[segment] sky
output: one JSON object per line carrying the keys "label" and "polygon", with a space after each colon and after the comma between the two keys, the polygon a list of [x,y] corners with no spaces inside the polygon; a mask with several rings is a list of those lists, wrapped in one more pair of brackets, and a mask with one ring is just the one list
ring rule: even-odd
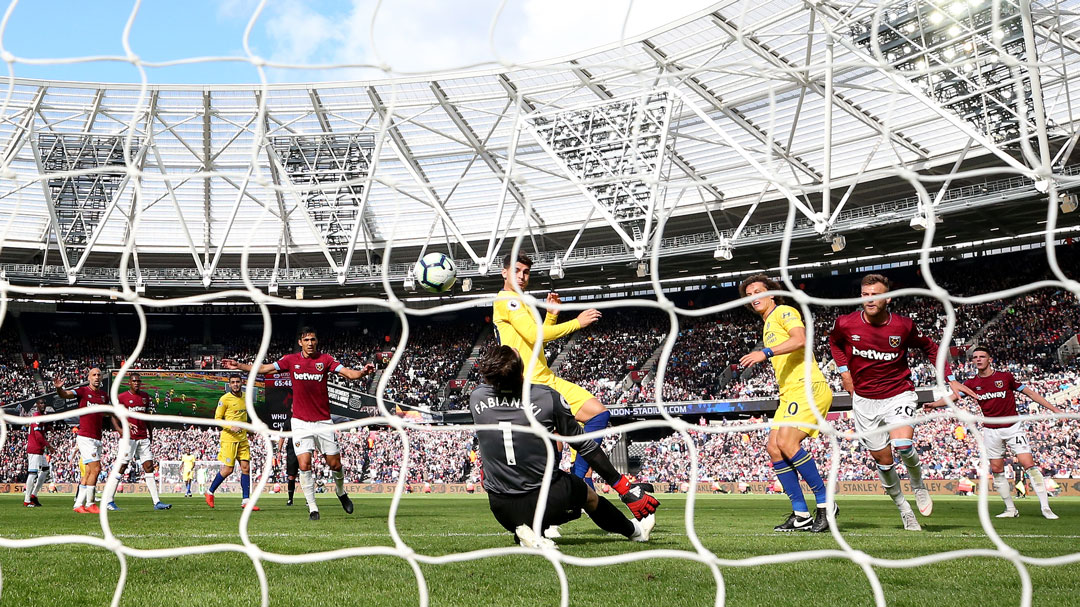
{"label": "sky", "polygon": [[[400,74],[468,68],[497,67],[500,61],[519,63],[538,62],[617,42],[625,28],[627,36],[645,32],[708,8],[714,0],[278,0],[266,0],[248,39],[252,53],[269,61],[302,66],[298,69],[268,68],[268,82],[331,81],[386,78],[388,73],[374,67],[322,68],[340,64],[382,66]],[[0,36],[3,51],[19,58],[14,67],[15,77],[101,82],[141,82],[139,70],[127,60],[37,64],[21,62],[97,56],[127,56],[122,42],[124,29],[137,3],[130,0],[27,0],[0,2],[9,16]],[[137,8],[129,39],[132,53],[144,61],[161,62],[203,57],[245,57],[244,32],[260,4],[259,0],[144,0]],[[223,84],[260,82],[258,71],[251,63],[241,60],[146,68],[149,83]]]}

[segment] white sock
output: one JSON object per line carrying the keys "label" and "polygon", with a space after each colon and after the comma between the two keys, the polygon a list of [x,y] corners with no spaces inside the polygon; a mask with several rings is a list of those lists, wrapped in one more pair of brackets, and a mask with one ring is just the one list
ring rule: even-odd
{"label": "white sock", "polygon": [[883,468],[879,463],[878,471],[881,482],[888,495],[892,498],[895,504],[899,507],[906,503],[902,490],[899,477],[895,469],[895,464]]}
{"label": "white sock", "polygon": [[344,485],[344,477],[343,470],[333,471],[333,476],[335,484],[336,493],[339,497],[345,494]]}
{"label": "white sock", "polygon": [[1048,497],[1045,485],[1045,481],[1040,469],[1036,466],[1031,468],[1027,469],[1027,473],[1028,477],[1031,481],[1034,490],[1039,500],[1041,509],[1049,509]]}
{"label": "white sock", "polygon": [[73,507],[76,508],[83,506],[85,502],[88,487],[85,485],[79,485],[78,491],[76,495],[75,502]]}
{"label": "white sock", "polygon": [[85,499],[85,503],[87,507],[91,506],[95,503],[96,483],[87,485],[87,494]]}
{"label": "white sock", "polygon": [[33,493],[33,489],[37,483],[37,480],[39,475],[37,471],[29,472],[26,480],[25,489],[24,502],[30,502],[30,497]]}
{"label": "white sock", "polygon": [[143,478],[154,504],[156,504],[160,501],[159,498],[158,489],[155,482],[154,477],[152,472],[144,472]]}
{"label": "white sock", "polygon": [[1012,497],[1012,485],[1008,480],[1003,472],[994,474],[994,485],[1005,504],[1007,510],[1015,510],[1015,506]]}
{"label": "white sock", "polygon": [[105,505],[113,501],[115,493],[120,487],[120,482],[118,481],[114,486],[107,482],[103,492],[103,496],[102,501]]}
{"label": "white sock", "polygon": [[315,500],[315,489],[313,476],[311,470],[301,470],[299,474],[301,488],[308,506],[309,512],[318,510]]}
{"label": "white sock", "polygon": [[44,468],[39,471],[39,473],[35,487],[31,494],[35,496],[40,493],[46,483],[51,475],[51,468]]}
{"label": "white sock", "polygon": [[900,457],[907,471],[912,489],[920,489],[924,488],[920,460],[919,455],[916,449],[912,448],[906,450],[900,451]]}

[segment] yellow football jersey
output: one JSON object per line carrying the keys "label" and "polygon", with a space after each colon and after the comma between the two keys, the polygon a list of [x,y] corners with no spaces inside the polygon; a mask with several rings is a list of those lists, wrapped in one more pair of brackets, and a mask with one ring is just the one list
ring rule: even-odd
{"label": "yellow football jersey", "polygon": [[[795,308],[787,305],[782,305],[774,308],[765,320],[763,331],[763,340],[766,347],[773,348],[789,339],[791,329],[805,327],[800,314]],[[788,386],[804,382],[805,377],[804,358],[804,352],[801,348],[790,353],[776,355],[771,358],[778,384],[779,391],[783,392]],[[811,356],[812,365],[810,378],[812,382],[822,382],[826,381],[815,359]]]}
{"label": "yellow football jersey", "polygon": [[[215,413],[215,419],[222,420],[229,422],[247,422],[248,418],[244,398],[235,396],[230,393],[227,393],[220,398]],[[222,429],[221,438],[221,442],[246,440],[247,435],[247,431],[243,429],[236,433],[232,432],[226,427]]]}
{"label": "yellow football jersey", "polygon": [[195,465],[196,459],[194,454],[190,453],[188,454],[184,454],[181,459],[182,463],[182,473],[188,473],[193,470]]}
{"label": "yellow football jersey", "polygon": [[[500,344],[516,348],[527,368],[537,336],[537,329],[531,306],[527,304],[513,291],[501,290],[493,306],[493,321]],[[557,314],[548,311],[543,327],[543,342],[547,342],[570,334],[582,328],[576,318],[566,322],[556,324]],[[554,381],[555,376],[548,366],[542,346],[533,372],[532,383],[549,384]]]}

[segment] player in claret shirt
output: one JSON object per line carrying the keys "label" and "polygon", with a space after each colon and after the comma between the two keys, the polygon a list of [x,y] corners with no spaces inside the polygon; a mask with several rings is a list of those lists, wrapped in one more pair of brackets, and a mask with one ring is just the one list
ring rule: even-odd
{"label": "player in claret shirt", "polygon": [[[37,507],[41,505],[36,495],[48,480],[50,473],[50,464],[45,454],[47,449],[51,454],[52,448],[47,441],[46,433],[51,429],[51,424],[34,422],[29,425],[27,443],[28,465],[28,473],[25,485],[24,507]],[[35,409],[31,414],[32,418],[46,414],[46,404],[42,399],[35,402]]]}
{"label": "player in claret shirt", "polygon": [[[889,297],[865,301],[861,309],[839,317],[829,336],[830,350],[841,374],[844,389],[851,394],[855,429],[862,434],[861,442],[870,452],[876,462],[883,487],[899,509],[905,530],[920,531],[921,527],[902,491],[893,456],[893,448],[906,467],[920,513],[924,516],[931,515],[933,503],[923,482],[919,455],[914,446],[914,430],[912,420],[918,404],[907,360],[908,348],[916,348],[925,352],[932,362],[937,359],[938,345],[932,340],[922,335],[911,319],[888,311]],[[889,279],[879,274],[869,274],[861,281],[861,296],[865,298],[883,295],[890,290]],[[974,396],[974,392],[962,385],[950,374],[947,378],[952,389]],[[887,432],[874,430],[893,424],[904,424]]]}
{"label": "player in claret shirt", "polygon": [[[1044,517],[1051,520],[1059,518],[1050,508],[1044,479],[1040,470],[1034,461],[1022,421],[996,422],[988,420],[984,422],[984,442],[994,479],[994,485],[1007,507],[997,518],[1014,518],[1020,516],[1012,499],[1012,483],[1006,478],[1004,470],[1004,459],[1007,446],[1026,471],[1040,502],[1041,512]],[[977,347],[972,350],[971,359],[977,368],[977,375],[965,381],[964,385],[976,392],[975,398],[985,418],[1018,417],[1015,393],[1020,392],[1043,407],[1055,413],[1063,412],[1028,386],[1020,382],[1008,371],[994,371],[992,354],[986,347]],[[927,409],[947,406],[944,398],[926,405]],[[960,395],[953,393],[952,398],[957,399]]]}
{"label": "player in claret shirt", "polygon": [[[97,513],[101,511],[94,500],[98,475],[101,467],[102,439],[102,426],[106,413],[90,413],[80,415],[76,442],[82,467],[82,475],[73,510],[78,513]],[[78,399],[78,408],[108,404],[109,396],[103,385],[101,368],[93,367],[87,373],[88,385],[80,387],[73,391],[65,390],[63,377],[55,376],[53,380],[57,395],[64,399]],[[110,415],[115,427],[119,426]]]}
{"label": "player in claret shirt", "polygon": [[[130,462],[137,462],[143,469],[143,478],[153,502],[155,510],[168,510],[172,505],[162,502],[159,498],[157,486],[154,477],[155,466],[150,446],[151,442],[151,427],[147,421],[128,417],[130,431],[126,446],[122,444],[117,461],[120,465],[119,478],[123,479]],[[118,401],[130,411],[141,413],[149,413],[151,408],[151,396],[142,389],[141,373],[132,372],[129,381],[129,390],[118,394]],[[102,500],[110,511],[120,510],[112,498],[116,488],[107,484]]]}
{"label": "player in claret shirt", "polygon": [[[359,370],[346,367],[328,354],[319,351],[316,330],[310,327],[302,327],[297,334],[301,352],[286,355],[274,363],[261,365],[256,373],[290,372],[292,387],[292,441],[298,463],[301,488],[307,502],[310,520],[319,520],[320,516],[315,499],[315,486],[311,468],[313,453],[316,449],[323,454],[326,463],[333,473],[337,494],[344,510],[350,514],[354,511],[353,503],[344,490],[344,481],[340,453],[330,415],[327,377],[332,371],[350,380],[360,379],[374,372],[375,366],[371,362]],[[221,363],[227,368],[250,372],[252,365],[224,358]]]}

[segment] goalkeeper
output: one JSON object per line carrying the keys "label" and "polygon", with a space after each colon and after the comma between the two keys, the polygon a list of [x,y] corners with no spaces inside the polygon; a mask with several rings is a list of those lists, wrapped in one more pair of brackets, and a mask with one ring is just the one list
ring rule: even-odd
{"label": "goalkeeper", "polygon": [[[600,496],[581,479],[555,468],[551,476],[542,528],[562,524],[580,517],[582,508],[600,528],[638,542],[646,542],[655,523],[653,514],[660,502],[646,492],[646,485],[632,484],[627,477],[618,473],[600,447],[594,441],[571,438],[583,434],[565,399],[549,386],[531,385],[530,402],[522,404],[523,361],[514,348],[504,345],[495,348],[478,363],[485,382],[471,394],[469,407],[475,424],[499,427],[477,431],[480,453],[484,468],[483,485],[488,494],[490,507],[497,521],[516,536],[517,541],[528,547],[551,545],[549,540],[537,537],[531,528],[549,455],[542,438],[528,431],[530,420],[525,408],[529,408],[538,423],[548,431],[565,437],[578,447],[580,456],[615,489],[637,520],[629,519],[609,501]],[[523,431],[513,432],[514,425],[524,427]]]}

